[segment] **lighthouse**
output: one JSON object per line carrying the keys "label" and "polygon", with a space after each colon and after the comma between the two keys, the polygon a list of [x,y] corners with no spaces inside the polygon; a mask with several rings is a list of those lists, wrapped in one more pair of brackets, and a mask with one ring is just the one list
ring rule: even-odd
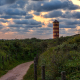
{"label": "lighthouse", "polygon": [[59,39],[59,23],[56,19],[53,23],[53,39],[54,39],[58,37]]}

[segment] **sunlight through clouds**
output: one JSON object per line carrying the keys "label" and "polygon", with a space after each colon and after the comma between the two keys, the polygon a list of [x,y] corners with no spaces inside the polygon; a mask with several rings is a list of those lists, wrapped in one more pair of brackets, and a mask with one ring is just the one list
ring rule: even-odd
{"label": "sunlight through clouds", "polygon": [[72,0],[73,3],[80,6],[80,1],[78,0]]}
{"label": "sunlight through clouds", "polygon": [[39,38],[53,38],[53,22],[55,19],[59,21],[60,36],[66,36],[74,34],[77,34],[77,32],[80,28],[80,1],[78,0],[40,0],[42,1],[36,0],[14,0],[16,1],[12,1],[8,2],[2,1],[2,4],[0,4],[0,33],[1,31],[0,35],[2,35],[3,32],[3,36],[1,36],[0,37],[1,38],[9,38],[10,40],[10,37],[13,38],[17,36],[19,37],[17,38],[21,38],[21,35],[23,39],[24,38],[29,37],[30,38],[34,36],[34,37]]}

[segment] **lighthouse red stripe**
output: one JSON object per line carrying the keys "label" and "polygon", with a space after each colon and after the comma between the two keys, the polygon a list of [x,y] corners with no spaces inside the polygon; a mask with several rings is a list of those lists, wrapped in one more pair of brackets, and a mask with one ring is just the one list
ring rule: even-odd
{"label": "lighthouse red stripe", "polygon": [[58,37],[60,35],[53,35],[53,37]]}
{"label": "lighthouse red stripe", "polygon": [[55,29],[60,29],[58,28],[52,28]]}
{"label": "lighthouse red stripe", "polygon": [[59,33],[59,31],[53,31],[53,33]]}
{"label": "lighthouse red stripe", "polygon": [[59,26],[59,24],[53,24],[53,26]]}

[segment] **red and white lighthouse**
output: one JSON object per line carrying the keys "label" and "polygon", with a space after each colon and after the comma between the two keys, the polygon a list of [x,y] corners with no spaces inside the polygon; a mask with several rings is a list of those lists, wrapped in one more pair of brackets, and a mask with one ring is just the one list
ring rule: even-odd
{"label": "red and white lighthouse", "polygon": [[54,39],[58,37],[59,39],[59,23],[56,19],[53,23],[53,39]]}

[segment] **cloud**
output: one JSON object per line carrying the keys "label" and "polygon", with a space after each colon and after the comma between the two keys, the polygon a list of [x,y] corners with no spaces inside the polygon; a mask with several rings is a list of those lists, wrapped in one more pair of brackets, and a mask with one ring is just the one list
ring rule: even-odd
{"label": "cloud", "polygon": [[72,11],[74,12],[67,11],[64,13],[60,10],[53,10],[55,11],[51,11],[47,14],[43,15],[44,18],[53,18],[57,17],[66,18],[75,18],[73,19],[77,18],[75,19],[80,19],[80,12]]}
{"label": "cloud", "polygon": [[[58,20],[59,22],[59,28],[76,28],[80,23],[79,24],[80,21],[76,20],[69,19],[71,20],[67,19],[62,19],[64,20],[60,19]],[[53,27],[53,23],[48,23],[48,27]]]}
{"label": "cloud", "polygon": [[36,28],[32,30],[36,31],[32,34],[36,35],[34,34],[41,35],[48,35],[54,33],[51,31],[53,31],[51,27],[46,27],[48,28]]}
{"label": "cloud", "polygon": [[33,28],[36,27],[34,28],[42,27],[42,25],[41,24],[37,25],[28,25],[24,24],[26,25],[20,24],[11,24],[7,27],[11,27],[20,28],[20,27],[26,29]]}
{"label": "cloud", "polygon": [[75,18],[80,19],[80,12],[75,12],[77,11],[70,12],[68,11],[61,17],[66,18]]}
{"label": "cloud", "polygon": [[43,15],[43,17],[48,18],[59,17],[61,17],[63,13],[62,14],[61,10],[55,11],[57,10],[53,11],[52,11],[47,14]]}
{"label": "cloud", "polygon": [[34,16],[29,14],[25,16],[25,19],[29,19],[34,18],[32,17]]}
{"label": "cloud", "polygon": [[23,24],[36,25],[40,24],[42,23],[32,19],[26,20],[28,19],[26,19],[24,20],[15,20],[13,21],[17,24]]}
{"label": "cloud", "polygon": [[19,19],[23,17],[21,16],[17,16],[7,15],[3,15],[1,16],[0,17],[1,18],[8,19],[12,18],[15,19]]}
{"label": "cloud", "polygon": [[80,25],[80,20],[75,20],[71,21],[68,21],[64,24],[69,25]]}
{"label": "cloud", "polygon": [[66,36],[75,35],[77,32],[76,28],[70,28],[72,29],[69,28],[68,30],[68,27],[66,32],[66,28],[62,29],[64,28],[60,28],[59,34],[62,35]]}
{"label": "cloud", "polygon": [[[14,32],[18,32],[20,34],[26,34],[26,32],[30,32],[30,30],[33,30],[33,32],[35,27],[36,29],[42,27],[42,25],[41,24],[37,25],[29,25],[17,24],[12,24],[14,25],[10,24],[8,27],[10,28],[9,31]],[[5,30],[2,31],[7,32],[6,28]]]}
{"label": "cloud", "polygon": [[5,22],[3,23],[10,22],[8,20],[0,19],[0,22]]}
{"label": "cloud", "polygon": [[59,28],[76,28],[78,26],[74,25],[71,25],[59,24]]}
{"label": "cloud", "polygon": [[5,10],[3,9],[6,9],[6,6],[0,6],[0,14],[2,15],[3,14]]}
{"label": "cloud", "polygon": [[18,27],[23,27],[25,26],[21,24],[17,25],[19,24],[11,24],[7,27],[13,27],[20,28]]}
{"label": "cloud", "polygon": [[31,0],[34,1],[46,1],[44,0]]}
{"label": "cloud", "polygon": [[25,5],[28,4],[28,0],[17,0],[14,4],[10,5],[9,4],[9,8],[24,8]]}
{"label": "cloud", "polygon": [[7,4],[11,4],[16,2],[18,0],[0,0],[0,6]]}
{"label": "cloud", "polygon": [[35,12],[32,14],[38,15],[39,17],[40,13],[41,12]]}
{"label": "cloud", "polygon": [[[16,34],[20,36],[24,34],[26,38],[26,34],[28,38],[30,36],[31,37],[35,35],[36,37],[40,37],[46,38],[46,36],[48,37],[52,37],[53,31],[53,23],[50,23],[49,20],[51,19],[46,19],[49,18],[55,18],[60,22],[59,24],[60,34],[66,35],[70,35],[72,34],[76,31],[72,32],[74,31],[72,30],[77,28],[77,25],[79,28],[80,24],[80,20],[76,20],[79,19],[80,19],[80,12],[75,11],[76,9],[80,9],[80,6],[74,4],[69,0],[50,0],[52,1],[48,0],[0,0],[0,19],[1,17],[0,21],[1,25],[0,23],[0,32],[4,32],[3,33],[4,36],[5,34],[8,39],[7,35],[11,35],[11,37]],[[43,18],[44,22],[44,23],[39,22],[37,21],[41,21]],[[9,22],[6,24],[9,24],[5,26],[6,22]],[[70,28],[70,30],[66,29],[69,28]],[[55,19],[51,20],[52,21],[55,21],[53,20]],[[41,16],[44,15],[43,17]],[[45,27],[47,28],[42,28]],[[62,12],[63,11],[65,12]],[[10,19],[11,18],[13,19]],[[8,19],[10,20],[7,20]],[[37,20],[34,20],[35,19]],[[45,37],[44,36],[45,34]]]}
{"label": "cloud", "polygon": [[18,9],[14,9],[10,8],[11,9],[6,9],[4,12],[5,14],[10,15],[26,15],[26,12],[22,10]]}
{"label": "cloud", "polygon": [[31,28],[36,27],[34,28],[42,27],[42,25],[40,24],[38,25],[28,25],[24,26],[27,28]]}
{"label": "cloud", "polygon": [[80,6],[76,5],[75,5],[70,1],[66,0],[68,1],[64,0],[66,1],[53,0],[55,1],[49,1],[51,2],[46,1],[42,1],[38,2],[40,1],[34,2],[32,2],[25,8],[30,11],[31,10],[32,10],[39,12],[43,12],[41,11],[45,12],[54,10],[58,9],[62,9],[67,10],[65,9],[70,10],[75,10],[80,8]]}
{"label": "cloud", "polygon": [[0,29],[4,28],[2,27],[4,26],[0,24]]}
{"label": "cloud", "polygon": [[48,23],[48,27],[53,27],[53,23]]}
{"label": "cloud", "polygon": [[11,4],[17,1],[18,0],[5,0],[6,5],[7,4]]}

